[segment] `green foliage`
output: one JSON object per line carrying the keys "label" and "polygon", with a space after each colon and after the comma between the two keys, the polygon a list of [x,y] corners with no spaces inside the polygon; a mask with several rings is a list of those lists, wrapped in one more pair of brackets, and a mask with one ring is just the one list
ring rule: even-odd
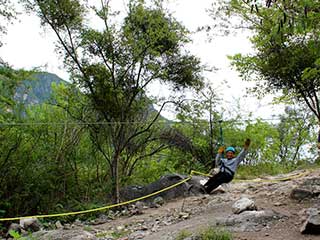
{"label": "green foliage", "polygon": [[175,238],[175,240],[184,240],[186,238],[191,236],[192,234],[192,233],[186,230],[182,230],[182,232],[181,230]]}
{"label": "green foliage", "polygon": [[14,238],[15,239],[19,239],[21,237],[19,233],[13,230],[10,230],[9,232],[10,236]]}
{"label": "green foliage", "polygon": [[[320,91],[319,64],[320,53],[319,44],[319,34],[320,18],[318,11],[320,6],[319,1],[306,0],[288,1],[277,1],[269,0],[265,6],[263,2],[251,1],[232,0],[232,1],[222,1],[211,13],[213,17],[219,16],[220,20],[222,15],[219,11],[225,13],[230,19],[222,18],[235,26],[232,22],[232,17],[237,17],[241,19],[241,27],[246,27],[250,29],[252,34],[251,41],[254,49],[254,53],[245,55],[237,54],[231,57],[232,63],[244,80],[255,82],[255,86],[251,89],[253,93],[261,97],[268,93],[281,92],[285,99],[290,99],[295,101],[301,106],[306,105],[312,113],[318,120],[318,123],[313,123],[319,126],[320,112],[319,89]],[[280,136],[281,144],[287,140]],[[287,148],[281,145],[282,151]],[[320,131],[317,139],[320,140]]]}
{"label": "green foliage", "polygon": [[[212,227],[208,227],[208,228],[203,229],[196,234],[196,239],[203,240],[232,240],[233,238],[231,233],[227,231],[218,229]],[[176,236],[175,240],[182,240],[187,238],[191,236],[192,235],[189,231],[183,230]]]}
{"label": "green foliage", "polygon": [[43,24],[47,23],[49,20],[57,29],[64,30],[69,27],[72,29],[78,28],[82,23],[85,10],[84,6],[77,0],[66,0],[62,1],[58,0],[45,0],[43,1],[37,1],[34,3],[31,1],[26,1],[28,8],[35,10],[38,8],[41,9],[37,11]]}
{"label": "green foliage", "polygon": [[238,170],[237,171],[237,178],[242,179],[249,179],[257,177],[261,177],[269,175],[275,175],[280,174],[287,173],[296,169],[297,165],[290,165],[292,166],[281,164],[283,163],[275,162],[262,162],[255,165],[252,165],[240,166]]}
{"label": "green foliage", "polygon": [[[158,4],[149,8],[140,1],[130,1],[128,14],[120,26],[111,24],[109,20],[112,15],[107,6],[94,10],[106,25],[102,31],[83,26],[84,8],[79,2],[70,0],[55,6],[56,0],[47,6],[41,4],[36,8],[44,24],[49,24],[58,34],[66,63],[70,69],[74,83],[65,85],[57,83],[52,85],[54,92],[50,99],[46,98],[45,103],[24,105],[15,96],[22,82],[31,73],[0,67],[0,123],[19,123],[20,125],[0,125],[0,167],[0,215],[4,217],[90,209],[106,204],[106,198],[118,186],[132,184],[145,184],[155,181],[165,174],[175,172],[187,174],[193,169],[205,172],[210,168],[218,146],[222,143],[219,120],[224,118],[217,111],[219,100],[212,89],[199,93],[198,101],[180,104],[182,109],[178,116],[179,122],[158,121],[160,117],[151,105],[155,102],[145,95],[148,84],[157,79],[177,89],[188,87],[197,89],[202,86],[201,67],[198,59],[184,51],[181,47],[188,42],[186,29]],[[244,139],[248,137],[252,140],[248,156],[239,170],[238,176],[283,173],[311,162],[314,154],[308,150],[314,136],[314,120],[305,109],[290,108],[282,117],[279,123],[269,123],[259,120],[254,122],[244,121],[240,110],[229,121],[222,121],[224,144],[235,146],[238,152],[242,148]],[[302,71],[301,80],[306,86],[312,83],[317,84],[319,59],[311,50],[316,47],[311,41],[291,45],[290,50],[275,47],[291,59],[287,61],[289,68],[275,69],[282,80],[294,68]],[[250,68],[258,63],[270,74],[272,69],[264,62],[260,63],[248,56],[235,56],[241,69]],[[38,89],[42,80],[32,79],[22,91],[21,95],[29,88],[36,89],[35,95],[44,93]],[[300,57],[306,61],[315,61],[314,65],[304,68],[304,62],[294,58],[294,54],[305,54]],[[271,52],[265,60],[276,59],[276,54]],[[215,235],[208,230],[202,237],[211,237]],[[72,221],[75,217],[65,217],[62,221]],[[262,37],[256,44],[268,43]],[[53,82],[46,79],[45,89]],[[94,214],[80,217],[94,218]],[[274,87],[282,82],[273,81]],[[312,60],[306,59],[310,52]]]}
{"label": "green foliage", "polygon": [[[16,112],[8,112],[11,114],[0,114],[8,124],[18,120],[18,125],[1,125],[0,136],[6,139],[0,147],[1,152],[0,163],[2,170],[0,176],[1,185],[0,196],[1,201],[0,208],[4,214],[3,217],[10,216],[30,215],[42,213],[78,210],[78,206],[74,202],[101,201],[105,199],[105,192],[111,191],[107,184],[101,184],[105,176],[102,170],[106,167],[100,156],[96,155],[90,139],[89,133],[85,130],[85,126],[71,124],[67,123],[74,120],[69,117],[66,111],[59,107],[48,104],[30,105],[26,109],[22,109],[23,115],[19,114],[19,119],[16,116]],[[55,89],[67,89],[67,86],[59,85]],[[50,88],[45,80],[42,88]],[[11,95],[15,95],[16,87],[11,90]],[[12,100],[13,106],[18,105],[18,101]],[[60,99],[56,96],[55,103]],[[62,209],[55,206],[63,206]],[[33,81],[44,81],[43,79]],[[80,110],[77,114],[81,114]]]}
{"label": "green foliage", "polygon": [[36,240],[35,238],[31,236],[31,234],[28,236],[23,237],[17,232],[13,230],[10,230],[9,233],[10,236],[14,238],[12,239],[27,240]]}
{"label": "green foliage", "polygon": [[[127,15],[119,25],[113,24],[110,19],[112,15],[110,7],[102,2],[100,8],[94,8],[96,15],[104,25],[103,30],[97,30],[88,26],[84,26],[84,16],[90,9],[82,5],[80,1],[69,0],[64,2],[58,1],[28,1],[28,7],[37,12],[41,19],[44,26],[49,26],[57,35],[61,52],[64,56],[64,60],[72,76],[74,82],[84,93],[81,101],[67,109],[71,113],[76,113],[78,108],[85,109],[85,114],[73,116],[76,120],[86,122],[90,121],[104,123],[106,125],[89,125],[90,137],[96,148],[107,163],[110,177],[113,181],[114,195],[118,197],[120,180],[131,175],[138,161],[162,150],[163,146],[158,147],[155,143],[161,129],[153,126],[160,115],[150,111],[151,101],[146,96],[146,91],[151,82],[158,80],[170,84],[175,88],[198,88],[202,86],[201,67],[199,59],[182,50],[187,41],[187,32],[184,27],[169,14],[162,6],[162,1],[155,1],[155,5],[149,7],[142,1],[129,1]],[[70,92],[66,92],[62,103],[69,101]]]}
{"label": "green foliage", "polygon": [[[0,0],[0,36],[1,38],[1,35],[6,34],[7,30],[6,26],[8,23],[12,23],[13,20],[17,18],[16,17],[17,13],[11,0]],[[2,46],[2,42],[0,38],[0,48]],[[0,57],[0,65],[1,63],[2,59]]]}
{"label": "green foliage", "polygon": [[237,16],[243,20],[243,24],[248,26],[252,31],[253,35],[251,39],[255,53],[243,56],[238,54],[231,58],[233,64],[245,80],[255,81],[256,85],[252,90],[259,95],[276,91],[280,91],[285,95],[294,99],[303,104],[306,104],[316,117],[320,120],[319,103],[319,98],[318,94],[320,88],[318,63],[320,58],[319,41],[318,37],[319,33],[320,17],[316,13],[319,6],[319,1],[307,1],[303,0],[293,1],[278,1],[272,4],[272,0],[266,7],[259,2],[253,1],[244,1],[234,0],[224,4],[228,6],[225,11],[230,16]]}
{"label": "green foliage", "polygon": [[7,66],[3,66],[2,67],[0,63],[0,122],[10,121],[11,120],[16,119],[16,120],[20,118],[24,108],[23,104],[19,103],[15,101],[14,96],[23,79],[30,76],[30,72],[22,70],[14,70]]}
{"label": "green foliage", "polygon": [[[72,85],[53,85],[55,92],[53,96],[55,106],[50,104],[32,105],[24,109],[25,115],[22,122],[30,126],[13,126],[1,128],[6,139],[0,150],[7,154],[0,157],[3,170],[0,175],[3,186],[0,190],[1,203],[0,208],[5,216],[27,215],[42,213],[54,213],[67,211],[91,209],[97,206],[105,205],[105,195],[110,193],[113,183],[108,178],[109,166],[101,152],[96,151],[95,139],[104,142],[103,146],[106,150],[108,146],[104,139],[94,138],[88,128],[103,129],[103,126],[87,125],[74,122],[82,116],[92,117],[92,110],[81,108],[89,100]],[[151,155],[145,155],[157,147],[162,147],[163,142],[159,140],[151,143],[140,142],[141,138],[136,138],[123,152],[123,161],[120,165],[124,172],[120,180],[123,185],[151,183],[166,174],[175,172],[187,174],[193,169],[207,172],[210,164],[210,153],[209,148],[210,138],[209,123],[201,118],[204,106],[197,104],[185,107],[185,111],[178,116],[183,122],[170,124],[183,135],[174,137],[179,144],[171,142],[170,148],[161,148],[162,151]],[[254,123],[237,119],[222,122],[225,144],[236,146],[238,152],[247,136],[253,141],[245,164],[239,170],[238,177],[263,174],[272,174],[290,171],[306,160],[303,154],[295,154],[295,149],[300,153],[302,145],[309,144],[312,140],[308,111],[296,109],[292,110],[288,109],[287,113],[279,124],[270,124],[260,120]],[[218,145],[219,137],[219,125],[215,122],[213,142]],[[165,128],[161,123],[155,125],[154,131]],[[144,151],[135,152],[136,145],[141,147]],[[68,222],[75,218],[69,217],[61,220]],[[128,167],[131,163],[135,164],[133,170]],[[181,145],[184,136],[187,142]],[[196,158],[200,156],[208,158]],[[293,117],[302,118],[297,120]]]}
{"label": "green foliage", "polygon": [[227,231],[223,230],[216,229],[212,227],[209,227],[209,228],[202,230],[199,235],[201,240],[232,240],[233,238],[231,233]]}

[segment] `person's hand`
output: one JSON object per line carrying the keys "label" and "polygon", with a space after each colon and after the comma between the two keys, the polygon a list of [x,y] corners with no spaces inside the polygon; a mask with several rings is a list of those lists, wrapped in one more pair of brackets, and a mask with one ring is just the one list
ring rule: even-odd
{"label": "person's hand", "polygon": [[225,148],[225,146],[220,146],[218,150],[218,153],[221,154],[224,152]]}
{"label": "person's hand", "polygon": [[251,141],[248,137],[245,141],[244,146],[245,149],[248,149],[250,145]]}

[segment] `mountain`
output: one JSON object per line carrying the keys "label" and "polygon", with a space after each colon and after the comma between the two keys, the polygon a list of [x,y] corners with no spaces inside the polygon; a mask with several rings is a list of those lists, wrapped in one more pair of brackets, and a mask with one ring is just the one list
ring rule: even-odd
{"label": "mountain", "polygon": [[[37,73],[32,76],[32,79],[22,81],[21,85],[18,87],[14,97],[15,100],[26,105],[26,106],[30,105],[39,104],[43,103],[49,100],[53,93],[52,86],[53,83],[58,84],[70,84],[66,81],[54,74],[46,72],[40,72],[42,73]],[[147,114],[153,113],[157,113],[157,111],[151,103],[146,113]],[[161,115],[160,115],[159,119],[169,124],[172,122]]]}
{"label": "mountain", "polygon": [[67,84],[69,83],[60,78],[56,75],[51,73],[43,72],[39,73],[36,73],[33,77],[32,79],[23,81],[21,85],[18,88],[15,95],[15,99],[28,105],[31,104],[37,104],[42,103],[48,100],[51,96],[53,92],[52,89],[52,83],[59,84]]}

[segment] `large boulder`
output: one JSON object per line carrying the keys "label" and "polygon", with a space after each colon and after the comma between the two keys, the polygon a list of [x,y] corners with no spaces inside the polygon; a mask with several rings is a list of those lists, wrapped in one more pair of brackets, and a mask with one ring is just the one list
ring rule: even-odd
{"label": "large boulder", "polygon": [[25,219],[21,219],[19,225],[20,223],[20,225],[24,230],[34,232],[39,231],[41,227],[41,224],[37,218],[23,218]]}
{"label": "large boulder", "polygon": [[313,179],[308,179],[306,180],[296,188],[293,189],[290,195],[290,196],[292,199],[301,200],[315,197],[320,196],[320,178],[311,178]]}
{"label": "large boulder", "polygon": [[[177,174],[170,174],[168,175],[162,176],[159,180],[145,186],[130,186],[125,188],[120,191],[120,196],[122,201],[130,200],[142,197],[156,192],[164,189],[184,180],[189,177],[188,176]],[[197,176],[193,176],[190,180],[170,189],[159,193],[149,198],[144,200],[151,203],[154,202],[154,199],[160,196],[165,200],[169,200],[175,198],[187,196],[191,194],[197,194],[204,193],[200,181],[200,180],[204,178]]]}
{"label": "large boulder", "polygon": [[320,210],[319,210],[315,208],[309,208],[311,209],[307,209],[306,213],[308,214],[307,218],[304,222],[301,228],[301,233],[304,234],[320,234]]}
{"label": "large boulder", "polygon": [[220,217],[216,218],[217,224],[217,225],[221,225],[233,231],[245,232],[250,231],[255,231],[260,229],[270,223],[278,220],[285,217],[285,216],[272,210],[262,210],[260,211],[245,211],[239,214],[235,214],[225,217],[220,218]]}

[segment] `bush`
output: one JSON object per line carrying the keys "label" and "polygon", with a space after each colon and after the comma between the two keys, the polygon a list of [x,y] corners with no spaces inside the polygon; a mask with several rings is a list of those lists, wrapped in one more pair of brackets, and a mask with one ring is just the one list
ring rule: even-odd
{"label": "bush", "polygon": [[[201,240],[232,240],[233,238],[231,233],[227,231],[219,229],[213,228],[214,227],[210,227],[200,230],[198,234],[192,237],[192,239]],[[182,230],[177,236],[175,239],[176,240],[182,240],[191,236],[191,234],[190,232],[186,230]]]}
{"label": "bush", "polygon": [[232,240],[233,238],[230,232],[223,230],[216,229],[212,227],[209,227],[209,228],[202,230],[199,235],[200,236],[200,240]]}

